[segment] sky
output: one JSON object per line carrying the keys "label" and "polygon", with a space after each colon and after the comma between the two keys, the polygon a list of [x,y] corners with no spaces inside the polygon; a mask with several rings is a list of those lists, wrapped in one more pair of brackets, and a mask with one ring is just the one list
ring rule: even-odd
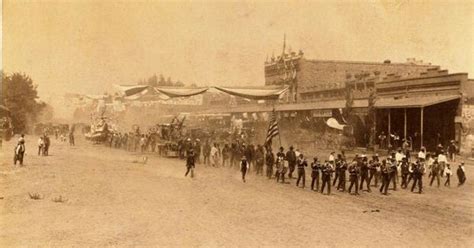
{"label": "sky", "polygon": [[393,62],[403,62],[412,57],[436,64],[452,72],[468,72],[474,79],[474,1],[328,1],[256,1],[245,2],[201,1],[196,2],[122,1],[21,1],[3,0],[3,70],[8,73],[21,72],[28,74],[38,86],[40,97],[46,99],[68,93],[100,94],[111,90],[113,84],[133,84],[156,73],[165,75],[188,84],[233,86],[250,85],[264,85],[263,64],[267,56],[281,54],[284,33],[287,38],[287,46],[294,51],[302,50],[308,59],[370,61],[381,62],[388,58]]}

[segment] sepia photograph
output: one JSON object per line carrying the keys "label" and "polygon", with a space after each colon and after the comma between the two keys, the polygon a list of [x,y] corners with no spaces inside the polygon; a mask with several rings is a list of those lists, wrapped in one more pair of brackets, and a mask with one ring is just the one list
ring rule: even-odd
{"label": "sepia photograph", "polygon": [[1,76],[0,99],[0,247],[340,247],[474,247],[474,128],[474,63],[474,0],[249,0],[0,0]]}

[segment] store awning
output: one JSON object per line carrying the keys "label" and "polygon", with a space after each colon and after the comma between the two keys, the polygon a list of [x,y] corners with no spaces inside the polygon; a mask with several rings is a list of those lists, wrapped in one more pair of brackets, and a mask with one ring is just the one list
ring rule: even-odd
{"label": "store awning", "polygon": [[229,88],[231,87],[215,87],[216,89],[231,95],[256,100],[277,100],[284,93],[289,89],[288,85],[283,87],[276,87],[278,88],[270,87],[261,87],[257,88],[249,87],[245,87],[239,88],[235,87]]}
{"label": "store awning", "polygon": [[173,98],[174,97],[188,97],[204,93],[205,92],[209,89],[208,87],[200,88],[184,88],[180,87],[178,88],[158,87],[153,88],[158,92],[164,94],[169,97]]}
{"label": "store awning", "polygon": [[150,86],[144,85],[114,85],[120,92],[123,96],[131,96],[142,92],[146,90]]}
{"label": "store awning", "polygon": [[419,108],[426,107],[445,102],[458,99],[462,96],[459,95],[446,95],[442,96],[427,96],[413,97],[397,98],[399,99],[393,98],[383,98],[377,99],[375,103],[375,107],[380,109],[397,108]]}

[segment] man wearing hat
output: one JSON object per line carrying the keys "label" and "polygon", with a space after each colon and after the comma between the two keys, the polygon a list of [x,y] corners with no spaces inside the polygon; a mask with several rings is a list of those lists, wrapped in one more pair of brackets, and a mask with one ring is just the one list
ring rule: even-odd
{"label": "man wearing hat", "polygon": [[357,166],[357,162],[355,158],[354,160],[350,165],[348,168],[349,173],[350,177],[349,176],[350,181],[350,185],[348,190],[349,194],[351,193],[353,185],[355,188],[355,195],[359,195],[358,190],[358,183],[359,167]]}
{"label": "man wearing hat", "polygon": [[367,157],[364,153],[364,155],[362,155],[362,158],[360,162],[360,173],[361,177],[360,186],[360,190],[363,190],[363,186],[364,180],[366,183],[368,192],[371,192],[370,188],[369,177],[369,169],[368,164]]}
{"label": "man wearing hat", "polygon": [[[319,189],[319,176],[321,168],[321,166],[319,162],[317,157],[314,157],[313,161],[311,164],[312,173],[311,174],[312,179],[311,186],[311,190],[315,190],[318,191]],[[316,185],[316,189],[315,187]]]}
{"label": "man wearing hat", "polygon": [[18,161],[20,165],[23,165],[23,161],[25,152],[26,150],[25,145],[25,141],[23,137],[21,137],[18,142],[18,143],[15,148],[14,152],[14,165],[16,165],[17,161]]}
{"label": "man wearing hat", "polygon": [[345,192],[346,188],[346,176],[347,164],[345,160],[346,159],[342,159],[340,163],[342,163],[341,164],[339,168],[339,181],[337,186],[337,190],[340,190],[341,192]]}
{"label": "man wearing hat", "polygon": [[298,176],[296,184],[296,185],[298,188],[300,180],[302,179],[302,184],[303,184],[302,188],[306,187],[305,186],[305,167],[308,167],[307,162],[302,153],[300,153],[298,158],[297,161],[297,166],[298,172],[297,170]]}
{"label": "man wearing hat", "polygon": [[265,159],[266,167],[266,176],[270,179],[272,178],[273,170],[273,166],[275,163],[275,159],[274,154],[272,151],[272,149],[270,145],[269,147],[268,145]]}
{"label": "man wearing hat", "polygon": [[435,158],[433,164],[431,165],[430,176],[431,177],[430,186],[431,187],[436,177],[437,183],[438,189],[440,185],[440,172],[444,170],[441,170],[441,167],[438,161],[437,162],[437,158]]}
{"label": "man wearing hat", "polygon": [[402,181],[400,187],[404,189],[407,188],[408,184],[408,183],[407,179],[410,172],[409,171],[409,161],[408,163],[407,158],[403,158],[402,160],[401,167],[401,171]]}
{"label": "man wearing hat", "polygon": [[330,195],[331,189],[331,174],[333,171],[333,169],[331,165],[328,161],[325,161],[325,163],[322,168],[322,181],[321,194],[324,194],[324,189],[326,185],[327,187],[327,195]]}
{"label": "man wearing hat", "polygon": [[246,180],[245,177],[247,172],[247,171],[249,168],[249,162],[248,164],[247,159],[245,155],[244,155],[241,160],[240,165],[240,170],[242,174],[242,179],[245,184]]}
{"label": "man wearing hat", "polygon": [[187,170],[185,174],[185,178],[187,176],[190,171],[191,173],[191,178],[195,177],[194,176],[195,161],[195,157],[194,150],[191,148],[188,152],[187,156],[186,163]]}
{"label": "man wearing hat", "polygon": [[458,166],[457,173],[457,175],[459,182],[458,186],[460,186],[464,184],[466,180],[464,165],[464,162],[460,162],[462,163]]}
{"label": "man wearing hat", "polygon": [[295,151],[293,146],[290,146],[289,150],[286,154],[286,160],[288,161],[289,173],[288,175],[291,180],[292,178],[292,173],[294,172],[296,165],[296,161],[297,159]]}
{"label": "man wearing hat", "polygon": [[378,187],[378,182],[380,175],[380,168],[379,157],[377,153],[376,153],[369,162],[369,178],[368,180],[370,185],[372,181],[373,178],[375,182],[375,187]]}

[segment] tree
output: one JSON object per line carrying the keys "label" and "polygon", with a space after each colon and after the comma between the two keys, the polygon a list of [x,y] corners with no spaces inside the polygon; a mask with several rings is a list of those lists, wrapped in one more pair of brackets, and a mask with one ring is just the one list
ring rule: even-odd
{"label": "tree", "polygon": [[166,85],[169,86],[173,86],[174,85],[170,77],[168,77],[166,81]]}
{"label": "tree", "polygon": [[2,84],[4,100],[6,107],[10,109],[13,127],[15,133],[25,132],[29,124],[34,123],[43,108],[45,108],[46,104],[38,102],[37,85],[34,85],[32,79],[27,75],[18,73],[14,73],[10,75],[2,74],[3,86]]}
{"label": "tree", "polygon": [[157,78],[156,74],[155,74],[149,78],[148,77],[147,84],[148,85],[154,87],[158,85],[158,76]]}
{"label": "tree", "polygon": [[159,77],[158,85],[162,86],[166,85],[166,82],[164,77],[161,73]]}

